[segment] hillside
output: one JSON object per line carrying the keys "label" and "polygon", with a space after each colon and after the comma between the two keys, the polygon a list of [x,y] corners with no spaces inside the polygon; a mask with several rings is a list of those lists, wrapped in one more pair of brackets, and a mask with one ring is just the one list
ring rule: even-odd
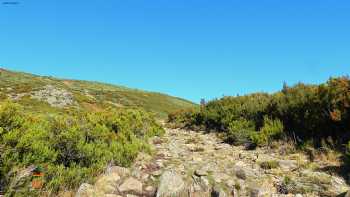
{"label": "hillside", "polygon": [[17,72],[1,69],[0,72],[0,100],[8,99],[8,98],[26,106],[26,108],[32,111],[38,111],[51,113],[69,109],[85,109],[91,111],[99,111],[108,107],[127,108],[141,108],[149,112],[155,113],[157,117],[164,118],[170,112],[176,110],[193,107],[195,104],[189,101],[179,98],[159,93],[149,92],[103,83],[88,81],[76,80],[60,79],[52,77],[35,75],[21,72]]}

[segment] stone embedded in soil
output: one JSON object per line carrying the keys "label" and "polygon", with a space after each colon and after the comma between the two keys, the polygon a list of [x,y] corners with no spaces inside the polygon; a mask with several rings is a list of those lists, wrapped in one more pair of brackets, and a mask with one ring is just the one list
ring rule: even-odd
{"label": "stone embedded in soil", "polygon": [[99,177],[95,184],[95,189],[102,192],[103,193],[108,194],[112,194],[115,192],[118,185],[118,180],[119,182],[120,178],[118,174],[114,174],[111,176],[104,175],[100,177]]}
{"label": "stone embedded in soil", "polygon": [[132,177],[128,178],[119,186],[119,191],[123,193],[125,192],[129,193],[133,193],[140,194],[142,193],[142,183],[138,180]]}
{"label": "stone embedded in soil", "polygon": [[96,193],[97,195],[97,191],[95,191],[94,186],[91,185],[86,183],[83,183],[79,188],[75,196],[76,197],[91,197],[95,195]]}
{"label": "stone embedded in soil", "polygon": [[195,171],[195,175],[200,176],[204,176],[208,175],[208,172],[204,169],[198,169]]}
{"label": "stone embedded in soil", "polygon": [[128,168],[117,166],[111,166],[107,168],[106,173],[107,174],[113,174],[115,173],[122,177],[127,176],[130,174],[130,170]]}
{"label": "stone embedded in soil", "polygon": [[297,167],[297,162],[293,160],[279,160],[278,163],[281,169],[282,168],[284,170],[293,170],[297,168],[298,166]]}
{"label": "stone embedded in soil", "polygon": [[173,171],[167,171],[163,173],[160,178],[160,182],[157,193],[156,197],[180,197],[186,193],[185,183],[180,175]]}

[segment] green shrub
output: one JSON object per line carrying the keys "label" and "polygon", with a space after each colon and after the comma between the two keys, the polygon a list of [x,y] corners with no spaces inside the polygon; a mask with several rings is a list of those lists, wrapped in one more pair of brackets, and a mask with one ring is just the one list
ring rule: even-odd
{"label": "green shrub", "polygon": [[273,169],[279,167],[279,163],[278,162],[274,160],[269,160],[271,161],[264,161],[260,163],[260,167],[264,169]]}
{"label": "green shrub", "polygon": [[[12,171],[15,175],[18,169],[26,167],[30,165],[42,166],[45,174],[44,180],[45,182],[44,189],[54,193],[64,189],[74,189],[84,181],[91,182],[95,176],[102,172],[108,163],[112,162],[116,165],[127,166],[134,160],[139,152],[148,150],[147,139],[152,136],[157,135],[161,135],[164,131],[161,127],[155,120],[153,116],[143,111],[134,109],[122,109],[118,110],[110,109],[106,111],[93,113],[81,112],[74,112],[51,116],[26,114],[20,106],[10,103],[3,103],[0,109],[0,139],[1,149],[0,161],[1,183],[5,185],[9,185],[13,182],[14,176],[6,176]],[[4,188],[10,192],[12,188]]]}
{"label": "green shrub", "polygon": [[24,121],[22,117],[21,107],[19,105],[6,101],[7,102],[3,102],[0,106],[0,132],[1,136],[6,133],[14,129],[17,129],[21,127]]}
{"label": "green shrub", "polygon": [[270,144],[271,141],[274,140],[281,138],[281,137],[283,133],[283,125],[281,121],[279,120],[272,120],[266,117],[264,119],[264,126],[258,131],[260,132],[255,132],[250,136],[252,141],[256,144],[262,146],[260,145],[265,145]]}
{"label": "green shrub", "polygon": [[195,127],[201,125],[202,123],[202,118],[200,112],[195,109],[190,108],[188,109],[180,110],[169,114],[168,117],[168,123],[172,124],[171,125],[171,126],[179,128],[188,128],[195,129]]}
{"label": "green shrub", "polygon": [[[333,138],[330,145],[340,149],[350,140],[350,82],[349,77],[339,77],[337,78],[330,78],[326,83],[318,85],[308,85],[301,83],[292,86],[284,85],[282,90],[273,94],[260,93],[256,93],[243,96],[226,96],[220,99],[213,100],[201,106],[201,110],[193,114],[180,114],[176,116],[178,118],[169,118],[170,121],[175,120],[189,128],[194,127],[200,127],[204,128],[208,131],[227,132],[228,139],[235,141],[237,132],[232,124],[236,121],[246,120],[254,124],[254,130],[258,131],[251,137],[258,143],[263,144],[267,144],[271,135],[274,136],[273,132],[279,132],[282,124],[286,139],[291,139],[300,146],[307,141],[312,141],[314,146],[319,147],[325,145],[321,143],[325,139]],[[269,125],[264,118],[266,115],[273,120],[281,120]]]}
{"label": "green shrub", "polygon": [[229,125],[228,130],[225,134],[225,141],[236,145],[240,145],[245,143],[249,141],[249,137],[251,136],[254,131],[254,124],[252,121],[248,121],[243,119],[241,120],[236,120],[232,121]]}

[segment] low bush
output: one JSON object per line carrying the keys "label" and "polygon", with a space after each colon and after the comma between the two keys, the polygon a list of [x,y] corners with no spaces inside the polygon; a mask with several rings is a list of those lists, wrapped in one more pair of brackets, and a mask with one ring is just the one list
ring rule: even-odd
{"label": "low bush", "polygon": [[240,145],[246,143],[250,141],[250,136],[255,132],[254,127],[255,127],[253,122],[242,119],[243,120],[235,120],[230,123],[228,127],[228,131],[225,134],[224,140],[229,143],[237,145]]}
{"label": "low bush", "polygon": [[247,133],[249,133],[248,139],[259,145],[268,145],[272,140],[280,138],[283,135],[286,139],[291,141],[299,147],[303,147],[306,142],[312,142],[311,146],[318,148],[325,146],[330,146],[334,149],[344,150],[344,144],[347,144],[350,139],[350,79],[346,75],[345,77],[331,78],[325,83],[318,85],[310,85],[299,83],[293,86],[284,85],[282,90],[272,94],[260,93],[256,93],[243,96],[226,96],[220,99],[216,99],[202,105],[201,110],[191,115],[178,112],[176,117],[181,117],[180,120],[169,117],[169,123],[178,121],[185,124],[187,128],[199,127],[209,131],[223,132],[229,142],[236,143],[247,140]]}
{"label": "low bush", "polygon": [[180,110],[169,114],[168,117],[168,126],[173,127],[180,128],[184,128],[199,129],[199,126],[201,126],[202,120],[201,114],[200,114],[198,110],[189,108],[191,109],[188,109]]}
{"label": "low bush", "polygon": [[253,132],[250,137],[252,141],[256,144],[261,146],[270,144],[273,141],[271,140],[276,140],[281,138],[283,133],[283,125],[281,121],[277,119],[278,120],[272,120],[266,117],[264,119],[264,125],[262,126],[258,132]]}
{"label": "low bush", "polygon": [[260,163],[260,167],[264,169],[272,169],[277,168],[279,167],[279,163],[278,162],[274,160],[269,160],[271,161],[264,161]]}
{"label": "low bush", "polygon": [[8,187],[14,182],[16,176],[8,176],[8,174],[16,174],[18,170],[31,165],[41,167],[44,174],[44,190],[55,193],[61,190],[72,189],[77,187],[84,181],[89,182],[93,181],[93,177],[98,174],[105,168],[107,164],[112,162],[116,165],[127,166],[134,160],[139,152],[148,149],[147,140],[150,136],[160,135],[164,132],[160,125],[157,124],[153,116],[143,111],[132,109],[110,109],[105,111],[93,113],[83,112],[71,112],[59,115],[47,116],[39,114],[29,114],[24,112],[21,106],[8,102],[1,104],[0,111],[0,139],[1,149],[0,161],[2,165],[0,166],[1,184],[8,186],[4,189],[10,194],[14,192],[13,188]]}

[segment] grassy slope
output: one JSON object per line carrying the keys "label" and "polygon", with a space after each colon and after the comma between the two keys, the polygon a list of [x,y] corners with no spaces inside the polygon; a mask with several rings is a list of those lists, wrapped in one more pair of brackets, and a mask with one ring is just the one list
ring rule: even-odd
{"label": "grassy slope", "polygon": [[[9,94],[29,93],[33,91],[40,90],[43,86],[52,85],[58,88],[64,89],[74,94],[74,100],[77,101],[77,105],[71,107],[79,109],[83,108],[84,109],[95,111],[108,107],[139,107],[145,109],[146,111],[153,112],[160,118],[164,118],[169,112],[185,108],[190,108],[195,106],[195,104],[189,101],[179,98],[159,93],[149,92],[113,85],[90,81],[70,80],[61,79],[50,77],[33,75],[27,73],[17,72],[1,69],[0,72],[0,100],[7,99]],[[33,111],[49,112],[50,113],[62,111],[63,109],[52,107],[47,103],[30,98],[30,96],[25,96],[17,101]]]}

